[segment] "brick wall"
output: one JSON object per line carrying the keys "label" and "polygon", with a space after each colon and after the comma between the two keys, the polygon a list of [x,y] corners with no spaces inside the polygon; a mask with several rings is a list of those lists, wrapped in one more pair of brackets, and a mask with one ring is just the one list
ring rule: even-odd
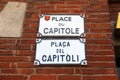
{"label": "brick wall", "polygon": [[110,15],[111,21],[115,21],[116,22],[117,21],[118,13],[119,11],[120,13],[120,3],[110,3],[109,7],[110,9]]}
{"label": "brick wall", "polygon": [[[118,80],[116,72],[115,60],[113,47],[112,40],[112,33],[110,21],[110,16],[108,2],[107,0],[0,0],[0,12],[8,1],[28,2],[26,15],[25,17],[23,30],[22,37],[18,38],[0,38],[0,80]],[[35,53],[35,42],[38,26],[38,16],[41,14],[79,14],[82,13],[86,14],[85,23],[85,30],[87,35],[86,50],[88,66],[59,66],[58,67],[52,66],[35,66],[33,65]]]}

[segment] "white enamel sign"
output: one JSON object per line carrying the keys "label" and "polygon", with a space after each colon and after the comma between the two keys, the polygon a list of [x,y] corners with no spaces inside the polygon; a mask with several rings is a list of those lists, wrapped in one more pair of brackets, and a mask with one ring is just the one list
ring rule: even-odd
{"label": "white enamel sign", "polygon": [[[47,64],[74,64],[87,65],[86,56],[85,41],[84,24],[84,20],[83,15],[42,15],[39,20],[38,38],[36,40],[36,53],[35,58],[34,65]],[[75,36],[77,37],[74,37]]]}
{"label": "white enamel sign", "polygon": [[83,43],[79,40],[75,39],[71,40],[61,39],[57,40],[59,39],[48,40],[50,39],[44,40],[40,39],[39,41],[39,38],[37,43],[36,58],[36,65],[45,64],[77,64],[86,65],[85,49],[85,47],[84,43]]}
{"label": "white enamel sign", "polygon": [[84,34],[84,20],[83,15],[41,15],[39,22],[39,28],[38,32],[39,32],[41,36],[80,36],[83,32]]}

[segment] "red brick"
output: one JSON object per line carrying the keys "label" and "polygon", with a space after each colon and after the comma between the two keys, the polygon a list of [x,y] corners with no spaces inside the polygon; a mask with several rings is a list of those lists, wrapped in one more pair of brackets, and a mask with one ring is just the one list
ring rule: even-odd
{"label": "red brick", "polygon": [[15,46],[15,45],[6,44],[8,45],[4,44],[6,45],[2,44],[0,45],[0,49],[5,49],[3,50],[7,49],[8,50],[17,48]]}
{"label": "red brick", "polygon": [[28,5],[27,3],[27,10],[29,9],[33,10],[31,9],[34,9],[34,7],[33,3],[29,3]]}
{"label": "red brick", "polygon": [[88,34],[85,36],[89,39],[111,39],[112,38],[112,34],[103,33],[99,34],[98,33],[96,34]]}
{"label": "red brick", "polygon": [[[97,74],[101,75],[108,74],[115,74],[116,72],[116,70],[114,69],[106,69],[102,68],[104,69],[100,68],[95,68],[89,69],[83,68],[82,70],[82,74],[89,75],[96,75]],[[78,70],[80,69],[76,69],[76,72],[76,73],[80,73],[77,71]]]}
{"label": "red brick", "polygon": [[22,45],[17,45],[16,48],[18,50],[30,50],[31,49],[31,45],[30,45],[20,44]]}
{"label": "red brick", "polygon": [[37,33],[37,29],[35,28],[25,28],[24,27],[23,32],[30,33]]}
{"label": "red brick", "polygon": [[104,10],[108,10],[109,6],[107,5],[91,5],[93,6],[88,6],[89,9],[97,9]]}
{"label": "red brick", "polygon": [[17,62],[26,61],[30,61],[31,58],[29,57],[25,57],[21,56],[23,57],[19,56],[21,57],[17,56],[0,56],[0,62]]}
{"label": "red brick", "polygon": [[87,22],[86,27],[91,28],[100,28],[104,29],[107,28],[111,28],[111,24],[109,23],[88,23]]}
{"label": "red brick", "polygon": [[34,63],[32,62],[21,62],[17,64],[17,67],[20,68],[33,68],[34,67]]}
{"label": "red brick", "polygon": [[1,74],[32,74],[33,73],[33,69],[24,69],[21,68],[17,69],[3,69],[1,70]]}
{"label": "red brick", "polygon": [[30,78],[30,80],[56,80],[57,79],[56,75],[31,75]]}
{"label": "red brick", "polygon": [[27,76],[23,75],[0,75],[0,80],[27,80]]}
{"label": "red brick", "polygon": [[112,3],[109,4],[111,10],[111,8],[113,8],[120,7],[119,2],[118,4]]}
{"label": "red brick", "polygon": [[36,72],[39,74],[74,74],[74,68],[58,68],[60,69],[56,68],[38,68],[40,69],[36,69]]}
{"label": "red brick", "polygon": [[0,68],[15,68],[17,66],[15,62],[0,62]]}
{"label": "red brick", "polygon": [[117,20],[119,10],[120,12],[119,4],[120,6],[119,2],[118,4],[114,3],[111,3],[109,9],[110,7],[110,12],[111,16],[109,17],[111,17],[111,21],[115,21],[116,23]]}
{"label": "red brick", "polygon": [[22,38],[36,38],[37,37],[37,33],[23,33],[22,36]]}
{"label": "red brick", "polygon": [[92,45],[86,45],[86,49],[89,50],[95,50],[96,51],[101,50],[105,51],[106,50],[113,50],[113,47],[110,45],[96,45],[90,44]]}
{"label": "red brick", "polygon": [[37,19],[39,18],[39,14],[32,14],[32,16],[33,20],[34,18]]}
{"label": "red brick", "polygon": [[114,61],[106,61],[108,62],[102,61],[88,61],[88,63],[87,67],[96,68],[116,68],[115,63]]}
{"label": "red brick", "polygon": [[102,56],[104,55],[100,56],[95,56],[91,55],[93,56],[87,56],[87,60],[90,61],[115,61],[115,57],[113,56]]}
{"label": "red brick", "polygon": [[15,51],[9,50],[0,50],[0,56],[10,56],[11,54],[11,56],[15,54]]}
{"label": "red brick", "polygon": [[78,0],[80,1],[76,0],[78,1],[66,1],[66,4],[73,5],[85,5],[89,4],[88,0],[83,0],[85,1]]}
{"label": "red brick", "polygon": [[112,77],[112,75],[110,76],[104,75],[106,76],[85,76],[84,75],[83,80],[118,80],[118,77],[113,75]]}
{"label": "red brick", "polygon": [[46,10],[48,9],[44,10],[44,9],[39,11],[43,14],[66,14],[70,13],[70,10],[63,10],[65,9],[59,10]]}
{"label": "red brick", "polygon": [[51,5],[55,4],[60,5],[58,4],[64,5],[66,3],[63,1],[49,1],[48,5],[49,3]]}
{"label": "red brick", "polygon": [[102,18],[102,17],[110,19],[109,18],[110,14],[89,14],[89,18]]}
{"label": "red brick", "polygon": [[31,23],[31,28],[37,28],[38,27],[38,23],[33,23],[32,25]]}
{"label": "red brick", "polygon": [[38,23],[38,19],[26,18],[24,21],[27,23]]}
{"label": "red brick", "polygon": [[70,80],[81,80],[81,76],[79,75],[62,75],[58,77],[58,80],[67,80],[65,79]]}
{"label": "red brick", "polygon": [[98,4],[105,5],[103,4],[108,4],[108,0],[90,0],[89,2],[91,5]]}
{"label": "red brick", "polygon": [[77,8],[78,8],[79,10],[80,6],[81,5],[57,5],[56,8],[61,9],[69,9],[74,8],[72,9]]}
{"label": "red brick", "polygon": [[120,10],[120,8],[118,7],[114,8],[111,8],[112,12],[119,12]]}
{"label": "red brick", "polygon": [[112,31],[112,29],[90,29],[90,32],[95,33],[111,33]]}
{"label": "red brick", "polygon": [[105,40],[95,40],[89,39],[91,40],[87,40],[86,43],[89,44],[112,44],[112,40],[108,39],[109,40],[103,39]]}
{"label": "red brick", "polygon": [[91,19],[93,18],[85,20],[88,22],[97,23],[105,23],[110,22],[110,19],[101,19],[103,18],[99,19]]}
{"label": "red brick", "polygon": [[76,10],[71,10],[71,13],[76,14],[80,14],[81,12],[81,14],[85,11],[81,9],[78,10],[74,9]]}
{"label": "red brick", "polygon": [[20,40],[21,44],[35,44],[36,43],[36,39],[24,39]]}
{"label": "red brick", "polygon": [[30,28],[32,26],[28,23],[24,23],[23,26],[25,28]]}
{"label": "red brick", "polygon": [[34,5],[35,9],[54,9],[54,6],[52,5],[35,5],[35,7]]}
{"label": "red brick", "polygon": [[3,4],[0,4],[0,10],[2,10],[4,6]]}
{"label": "red brick", "polygon": [[90,14],[110,14],[108,13],[109,9],[105,10],[95,9],[91,9],[89,8],[86,12]]}
{"label": "red brick", "polygon": [[86,45],[86,50],[93,50],[93,45]]}
{"label": "red brick", "polygon": [[113,50],[112,44],[110,45],[95,45],[93,46],[93,50]]}
{"label": "red brick", "polygon": [[48,4],[48,1],[36,1],[32,2],[34,5],[44,5]]}
{"label": "red brick", "polygon": [[0,38],[0,44],[15,44],[16,42],[16,40],[12,39],[7,38],[9,39],[5,38]]}
{"label": "red brick", "polygon": [[111,50],[109,50],[105,51],[107,50],[102,51],[104,50],[99,51],[101,50],[95,51],[96,50],[92,51],[93,50],[85,52],[88,54],[86,55],[97,55],[95,56],[100,55],[113,55],[115,53]]}
{"label": "red brick", "polygon": [[30,50],[17,50],[15,55],[18,56],[30,56],[34,55],[34,52],[36,51]]}

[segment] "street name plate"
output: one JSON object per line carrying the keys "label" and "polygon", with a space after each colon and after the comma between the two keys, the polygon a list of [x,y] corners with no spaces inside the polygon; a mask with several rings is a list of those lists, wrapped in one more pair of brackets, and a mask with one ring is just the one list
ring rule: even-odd
{"label": "street name plate", "polygon": [[86,65],[87,63],[86,64],[85,49],[85,44],[80,41],[82,40],[76,39],[70,39],[72,40],[64,39],[49,39],[41,40],[43,39],[38,39],[37,41],[36,54],[35,61],[35,65],[46,64],[77,64]]}
{"label": "street name plate", "polygon": [[84,16],[82,15],[41,15],[39,21],[39,28],[38,32],[39,32],[41,36],[80,36],[83,32],[84,34]]}
{"label": "street name plate", "polygon": [[84,25],[84,15],[41,15],[39,19],[39,25],[38,34],[38,38],[36,40],[36,52],[34,64],[35,65],[46,64],[44,65],[51,64],[74,64],[87,65],[86,57],[85,42],[86,38],[85,40]]}

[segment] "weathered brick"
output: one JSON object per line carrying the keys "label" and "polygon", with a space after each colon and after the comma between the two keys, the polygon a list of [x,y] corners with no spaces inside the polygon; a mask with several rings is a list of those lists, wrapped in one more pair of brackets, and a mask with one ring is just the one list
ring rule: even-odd
{"label": "weathered brick", "polygon": [[[38,19],[39,18],[39,14],[32,14],[32,18],[35,19],[33,18]],[[37,27],[38,27],[38,26],[37,25]]]}
{"label": "weathered brick", "polygon": [[0,68],[15,68],[17,65],[15,62],[0,62]]}
{"label": "weathered brick", "polygon": [[106,76],[83,76],[83,80],[118,80],[118,77],[114,76],[115,75],[111,76],[113,75],[109,76],[105,75]]}
{"label": "weathered brick", "polygon": [[[83,74],[88,75],[97,75],[95,74],[99,75],[110,74],[115,74],[116,72],[116,70],[115,69],[111,69],[107,68],[109,69],[105,68],[101,69],[103,68],[93,68],[89,69],[83,68],[82,71]],[[78,74],[79,72],[77,70],[78,70],[80,69],[76,69],[76,71]]]}
{"label": "weathered brick", "polygon": [[27,80],[27,76],[23,75],[0,75],[0,79],[3,80]]}
{"label": "weathered brick", "polygon": [[111,24],[109,23],[88,23],[87,22],[86,27],[91,28],[100,28],[104,29],[105,28],[109,28],[110,29],[111,28]]}
{"label": "weathered brick", "polygon": [[56,68],[38,68],[40,69],[36,69],[36,72],[39,74],[74,74],[74,68],[58,68],[60,69]]}
{"label": "weathered brick", "polygon": [[9,55],[13,56],[15,53],[15,51],[9,50],[0,50],[0,56],[11,56]]}
{"label": "weathered brick", "polygon": [[30,78],[30,80],[56,80],[57,79],[56,75],[31,75]]}
{"label": "weathered brick", "polygon": [[16,46],[16,50],[30,50],[31,49],[31,45],[21,44]]}
{"label": "weathered brick", "polygon": [[17,67],[20,68],[33,68],[34,67],[34,63],[32,62],[19,62],[18,64],[17,62]]}
{"label": "weathered brick", "polygon": [[89,4],[88,0],[83,0],[85,1],[78,0],[80,1],[66,1],[66,4],[73,5],[88,5]]}
{"label": "weathered brick", "polygon": [[99,34],[98,33],[96,34],[88,34],[85,36],[89,39],[111,39],[112,37],[112,35],[107,33],[103,33]]}
{"label": "weathered brick", "polygon": [[36,38],[37,37],[37,33],[23,33],[22,36],[22,38]]}
{"label": "weathered brick", "polygon": [[88,66],[87,64],[88,67],[97,68],[116,68],[114,61],[105,61],[107,62],[103,61],[88,61]]}
{"label": "weathered brick", "polygon": [[98,50],[94,51],[96,50],[93,51],[93,50],[85,52],[88,54],[86,55],[113,55],[113,50],[106,50],[108,51],[104,50],[105,51],[101,50],[102,51]]}
{"label": "weathered brick", "polygon": [[36,43],[36,39],[24,39],[20,40],[21,44],[35,44]]}
{"label": "weathered brick", "polygon": [[26,57],[22,56],[23,57],[19,56],[0,56],[0,62],[19,62],[24,61],[22,62],[26,61],[24,62],[29,61],[30,61],[31,58],[27,56],[28,57],[24,56]]}
{"label": "weathered brick", "polygon": [[29,18],[27,19],[26,17],[25,22],[28,23],[38,23],[38,19],[33,19]]}
{"label": "weathered brick", "polygon": [[95,56],[91,55],[93,56],[87,56],[87,60],[92,61],[115,61],[115,60],[114,56],[102,56],[104,55],[100,56]]}
{"label": "weathered brick", "polygon": [[58,4],[64,5],[66,3],[63,1],[49,1],[48,4],[53,5],[53,4],[57,4],[60,5]]}
{"label": "weathered brick", "polygon": [[64,8],[65,9],[69,9],[74,8],[72,9],[77,8],[78,8],[79,10],[80,6],[81,5],[57,5],[56,8],[63,9]]}
{"label": "weathered brick", "polygon": [[90,32],[95,33],[111,33],[112,31],[112,29],[90,29]]}
{"label": "weathered brick", "polygon": [[34,5],[35,9],[53,9],[55,7],[52,5],[35,5],[35,7]]}
{"label": "weathered brick", "polygon": [[32,25],[31,23],[31,28],[37,28],[38,27],[38,23],[33,23]]}
{"label": "weathered brick", "polygon": [[63,10],[65,9],[59,10],[50,10],[46,9],[45,11],[44,9],[39,11],[43,14],[66,14],[70,13],[70,10]]}
{"label": "weathered brick", "polygon": [[0,47],[0,49],[6,50],[5,49],[7,50],[12,49],[10,50],[16,49],[16,46],[15,45],[5,44],[1,44]]}
{"label": "weathered brick", "polygon": [[21,68],[17,69],[3,69],[1,70],[1,74],[31,74],[35,71],[32,69],[24,69]]}
{"label": "weathered brick", "polygon": [[17,56],[30,56],[34,55],[34,52],[36,51],[30,50],[17,50],[15,54]]}
{"label": "weathered brick", "polygon": [[24,27],[23,32],[29,33],[33,32],[31,33],[37,33],[37,29],[35,28],[25,28]]}
{"label": "weathered brick", "polygon": [[16,42],[16,40],[14,39],[7,38],[9,39],[5,38],[0,38],[0,44],[15,44]]}
{"label": "weathered brick", "polygon": [[79,75],[62,75],[58,77],[58,80],[67,80],[65,79],[72,80],[81,80],[81,76]]}
{"label": "weathered brick", "polygon": [[112,40],[111,39],[105,40],[107,39],[98,40],[100,39],[96,40],[94,40],[90,39],[85,42],[88,44],[102,44],[103,45],[108,44],[112,44]]}

